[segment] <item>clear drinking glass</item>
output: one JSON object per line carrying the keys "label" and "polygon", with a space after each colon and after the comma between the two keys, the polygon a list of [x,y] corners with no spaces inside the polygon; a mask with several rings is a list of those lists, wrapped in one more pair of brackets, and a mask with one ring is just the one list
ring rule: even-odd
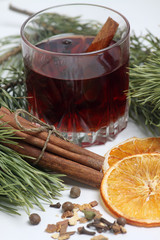
{"label": "clear drinking glass", "polygon": [[[58,5],[44,10],[30,17],[23,25],[21,29],[22,45],[22,50],[25,68],[29,110],[43,121],[53,125],[62,132],[64,136],[82,146],[90,146],[96,144],[102,144],[125,128],[128,120],[128,105],[127,94],[129,82],[128,68],[129,56],[129,35],[130,27],[126,18],[121,14],[113,10],[103,6],[95,5],[84,3],[71,3],[70,0],[68,4]],[[102,50],[91,52],[86,52],[86,50],[103,25],[109,16],[119,24],[118,29],[110,45]]]}

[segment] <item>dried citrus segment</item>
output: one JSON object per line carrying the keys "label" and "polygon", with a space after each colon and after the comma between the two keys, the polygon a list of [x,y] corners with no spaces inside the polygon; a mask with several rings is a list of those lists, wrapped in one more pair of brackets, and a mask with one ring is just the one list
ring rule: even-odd
{"label": "dried citrus segment", "polygon": [[136,147],[138,152],[141,153],[151,153],[156,152],[160,153],[160,138],[158,137],[152,137],[148,138],[141,138],[143,139],[137,138],[135,139],[134,144]]}
{"label": "dried citrus segment", "polygon": [[103,178],[100,189],[101,196],[105,204],[109,211],[117,217],[121,216],[125,218],[128,223],[139,226],[149,227],[156,226],[160,226],[160,154],[156,153],[148,153],[146,154],[139,154],[127,157],[119,161],[109,168],[106,172]]}
{"label": "dried citrus segment", "polygon": [[105,156],[105,159],[103,167],[103,172],[105,172],[109,166],[111,166],[118,161],[128,156],[129,156],[142,153],[151,153],[155,152],[160,153],[160,138],[156,137],[144,138],[139,138],[133,137],[135,138],[131,138],[117,145],[107,152]]}

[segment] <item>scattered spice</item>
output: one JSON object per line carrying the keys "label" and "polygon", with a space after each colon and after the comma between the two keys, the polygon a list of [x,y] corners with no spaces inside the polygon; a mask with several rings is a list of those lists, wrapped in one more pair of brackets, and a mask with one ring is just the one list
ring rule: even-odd
{"label": "scattered spice", "polygon": [[59,235],[58,240],[64,240],[69,239],[70,235],[66,234],[60,236]]}
{"label": "scattered spice", "polygon": [[57,204],[50,204],[50,207],[55,208],[60,208],[61,206],[60,202],[55,203]]}
{"label": "scattered spice", "polygon": [[74,215],[73,211],[65,211],[62,215],[61,217],[62,219],[67,218],[73,217]]}
{"label": "scattered spice", "polygon": [[84,217],[82,217],[79,219],[79,223],[85,223],[89,221]]}
{"label": "scattered spice", "polygon": [[87,230],[83,227],[79,227],[78,230],[79,235],[80,234],[91,235],[95,235],[96,233],[97,232],[92,232]]}
{"label": "scattered spice", "polygon": [[109,229],[108,225],[105,224],[100,221],[100,219],[94,219],[94,221],[88,224],[87,227],[90,228],[95,228],[98,233],[106,232],[108,229],[109,231]]}
{"label": "scattered spice", "polygon": [[121,226],[119,224],[115,223],[111,226],[113,227],[111,228],[114,234],[118,234],[121,233]]}
{"label": "scattered spice", "polygon": [[120,226],[121,233],[127,233],[126,229],[122,226]]}
{"label": "scattered spice", "polygon": [[97,201],[93,201],[89,203],[91,207],[94,207],[98,205],[98,202]]}
{"label": "scattered spice", "polygon": [[102,217],[101,216],[100,221],[105,224],[110,228],[111,228],[114,223],[109,222],[108,220]]}
{"label": "scattered spice", "polygon": [[73,214],[74,212],[73,218],[72,216],[69,220],[69,225],[72,226],[76,225],[78,220],[79,220],[79,217],[77,211],[78,213],[78,209],[73,209]]}
{"label": "scattered spice", "polygon": [[85,216],[86,219],[90,221],[91,220],[96,216],[95,212],[94,212],[90,210],[84,210],[83,212]]}
{"label": "scattered spice", "polygon": [[63,202],[62,209],[64,212],[68,211],[72,211],[74,207],[74,205],[70,202],[68,201],[64,203]]}
{"label": "scattered spice", "polygon": [[[66,219],[55,224],[48,224],[48,225],[45,231],[49,233],[54,233],[51,237],[55,239],[61,240],[65,240],[70,238],[70,236],[76,233],[75,230],[71,232],[67,231],[68,226],[75,226],[79,220],[79,223],[84,223],[89,222],[86,226],[79,227],[77,229],[77,233],[82,234],[91,235],[95,235],[97,231],[100,235],[95,236],[90,239],[93,240],[108,240],[108,238],[100,234],[104,233],[108,231],[115,234],[125,233],[127,232],[125,228],[124,227],[126,223],[126,219],[125,219],[121,217],[117,218],[116,221],[112,222],[108,221],[107,219],[103,218],[101,213],[97,210],[93,208],[98,205],[98,201],[93,201],[89,203],[82,204],[76,204],[67,201],[63,203],[62,206],[63,214],[62,212],[61,218]],[[84,213],[84,217],[80,217],[78,214],[79,211],[83,213]],[[89,231],[86,228],[91,228],[94,231]],[[57,203],[53,205],[53,207],[61,204]]]}
{"label": "scattered spice", "polygon": [[92,208],[90,204],[83,204],[79,206],[79,210],[82,211],[90,208],[91,209]]}
{"label": "scattered spice", "polygon": [[51,237],[54,239],[58,239],[59,235],[59,233],[55,232],[57,233],[53,233]]}
{"label": "scattered spice", "polygon": [[126,222],[126,219],[122,217],[118,217],[120,218],[117,218],[117,223],[120,225],[125,226]]}
{"label": "scattered spice", "polygon": [[53,233],[57,231],[57,226],[54,224],[48,224],[46,229],[44,230],[49,233]]}
{"label": "scattered spice", "polygon": [[102,235],[97,235],[99,236],[95,236],[90,239],[91,240],[108,240],[108,238]]}
{"label": "scattered spice", "polygon": [[94,218],[101,218],[102,214],[97,210],[92,208],[86,208],[86,209],[81,212],[85,212],[83,211],[93,212],[95,214]]}
{"label": "scattered spice", "polygon": [[56,227],[57,225],[57,232],[60,232],[60,236],[61,235],[65,234],[68,226],[68,220],[64,220],[64,221],[57,222]]}
{"label": "scattered spice", "polygon": [[35,213],[34,213],[29,216],[29,220],[32,225],[38,225],[40,223],[41,219],[39,215]]}
{"label": "scattered spice", "polygon": [[71,235],[75,234],[75,231],[71,231],[73,232],[67,232],[64,234],[59,236],[58,239],[58,240],[62,240],[69,239]]}
{"label": "scattered spice", "polygon": [[92,222],[87,225],[88,228],[93,228],[99,233],[105,232],[108,231],[115,233],[113,234],[125,233],[127,232],[125,228],[121,225],[120,225],[116,222],[112,223],[107,220],[103,218],[97,218]]}
{"label": "scattered spice", "polygon": [[71,188],[70,193],[70,197],[73,198],[78,198],[80,196],[81,192],[80,188],[76,186],[75,186]]}

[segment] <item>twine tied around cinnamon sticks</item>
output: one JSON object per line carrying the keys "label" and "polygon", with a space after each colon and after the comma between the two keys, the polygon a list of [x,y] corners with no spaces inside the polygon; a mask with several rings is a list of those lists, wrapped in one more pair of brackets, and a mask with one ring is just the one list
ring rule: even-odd
{"label": "twine tied around cinnamon sticks", "polygon": [[[72,179],[89,185],[93,187],[99,187],[101,183],[103,177],[103,173],[101,172],[102,166],[104,162],[104,157],[97,154],[79,146],[70,141],[66,141],[62,139],[55,134],[51,134],[47,144],[46,143],[46,148],[40,159],[35,166],[41,167],[43,169],[62,174]],[[0,107],[0,120],[4,126],[8,127],[14,130],[15,140],[16,144],[11,143],[7,141],[0,141],[0,143],[12,149],[18,153],[23,155],[25,160],[32,165],[35,163],[35,159],[39,157],[45,144],[48,134],[48,130],[43,126],[45,125],[43,122],[41,128],[36,131],[31,128],[39,128],[34,123],[19,115],[23,111],[17,111],[15,116],[15,112],[10,112],[6,107]],[[24,130],[27,127],[27,131],[18,129],[21,128],[17,125],[16,118],[18,119]],[[32,131],[28,131],[28,129],[32,129]],[[44,129],[44,131],[41,130]]]}
{"label": "twine tied around cinnamon sticks", "polygon": [[[47,137],[44,145],[40,154],[36,160],[34,161],[34,165],[35,165],[39,162],[43,155],[45,151],[50,138],[51,134],[55,134],[58,137],[66,141],[71,141],[67,139],[54,127],[56,126],[50,125],[42,121],[30,113],[23,109],[17,109],[14,115],[15,121],[19,129],[28,132],[40,133],[41,132],[46,131],[48,132],[48,136]],[[27,128],[22,125],[18,119],[18,116],[23,113],[29,117],[33,120],[35,121],[33,122],[39,124],[39,126],[37,126],[34,128]]]}

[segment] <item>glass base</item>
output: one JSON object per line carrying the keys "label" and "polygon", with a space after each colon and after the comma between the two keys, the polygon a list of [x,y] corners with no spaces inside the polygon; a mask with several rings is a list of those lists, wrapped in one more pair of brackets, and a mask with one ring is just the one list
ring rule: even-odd
{"label": "glass base", "polygon": [[120,132],[127,126],[128,118],[128,113],[126,113],[125,116],[122,117],[118,119],[118,121],[111,123],[109,124],[111,125],[102,128],[96,132],[76,132],[68,133],[70,132],[64,133],[63,132],[64,137],[72,141],[76,144],[83,147],[88,147],[90,146],[103,144],[107,142],[109,140],[111,140]]}

